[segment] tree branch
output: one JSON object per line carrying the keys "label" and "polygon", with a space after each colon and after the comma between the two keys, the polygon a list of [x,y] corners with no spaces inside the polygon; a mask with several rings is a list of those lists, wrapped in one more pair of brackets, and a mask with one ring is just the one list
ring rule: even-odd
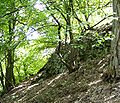
{"label": "tree branch", "polygon": [[89,28],[85,30],[89,30],[92,29],[103,21],[109,17],[112,17],[114,15],[110,15],[106,17],[105,17],[97,23]]}
{"label": "tree branch", "polygon": [[21,8],[26,7],[28,6],[21,6],[16,9],[10,12],[5,14],[2,16],[0,16],[0,18],[2,18],[6,16],[16,12],[20,10]]}

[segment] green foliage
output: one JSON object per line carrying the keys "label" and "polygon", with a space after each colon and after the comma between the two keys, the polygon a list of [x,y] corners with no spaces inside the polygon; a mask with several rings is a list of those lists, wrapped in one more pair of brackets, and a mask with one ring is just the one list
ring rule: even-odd
{"label": "green foliage", "polygon": [[19,47],[21,48],[16,49],[16,59],[17,59],[15,63],[15,67],[14,71],[17,79],[16,79],[18,83],[26,78],[27,78],[32,75],[36,74],[39,70],[41,68],[42,68],[47,61],[47,57],[43,57],[43,55],[44,49],[40,49],[42,48],[42,44],[39,44],[39,45],[35,43],[30,43],[32,44],[28,44],[25,46],[25,43],[23,46],[25,47]]}
{"label": "green foliage", "polygon": [[[16,84],[32,75],[36,74],[45,64],[47,61],[49,56],[54,50],[60,41],[64,43],[65,42],[69,42],[70,40],[70,32],[73,37],[74,41],[78,43],[73,44],[74,48],[78,48],[79,52],[82,57],[81,59],[86,59],[87,57],[91,57],[97,56],[96,52],[99,48],[100,52],[102,52],[101,48],[104,48],[105,53],[108,49],[110,45],[109,42],[110,42],[112,38],[110,33],[106,33],[105,36],[100,36],[98,31],[91,32],[92,28],[94,30],[98,25],[97,24],[102,18],[107,16],[111,14],[110,12],[108,13],[107,9],[109,5],[109,0],[102,1],[100,0],[73,0],[72,4],[67,0],[1,0],[0,7],[0,58],[0,62],[2,62],[3,70],[4,71],[6,71],[6,54],[8,50],[12,50],[14,53],[14,73],[16,81]],[[52,71],[48,72],[58,72],[62,65],[58,65],[56,68],[50,67]],[[36,7],[36,3],[38,3],[39,7],[37,8]],[[38,8],[43,7],[42,10],[38,9]],[[61,26],[60,31],[60,35],[59,32],[59,27]],[[108,17],[105,22],[109,21]],[[32,37],[37,37],[33,40]],[[46,53],[45,51],[50,51]],[[44,54],[46,55],[48,56],[44,56]],[[64,53],[63,55],[66,56]],[[62,53],[65,51],[61,52]],[[53,64],[56,65],[58,64]],[[4,73],[5,76],[5,72]]]}
{"label": "green foliage", "polygon": [[97,33],[99,32],[90,32],[86,33],[86,34],[79,37],[79,38],[80,39],[76,38],[76,41],[74,45],[73,44],[74,48],[78,48],[79,50],[81,60],[87,60],[89,58],[93,59],[94,58],[99,57],[106,54],[110,53],[111,43],[111,42],[113,39],[113,38],[112,34],[108,33],[108,35],[106,32],[104,36],[100,34]]}

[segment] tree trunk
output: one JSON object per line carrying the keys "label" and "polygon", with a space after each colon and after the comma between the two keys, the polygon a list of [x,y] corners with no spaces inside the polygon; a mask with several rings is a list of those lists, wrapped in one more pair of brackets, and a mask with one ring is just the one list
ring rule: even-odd
{"label": "tree trunk", "polygon": [[65,5],[66,9],[65,7],[66,13],[66,20],[67,18],[66,25],[66,29],[65,40],[65,44],[67,42],[67,38],[69,34],[70,43],[72,44],[73,42],[73,38],[72,27],[71,18],[73,5],[73,0],[70,0],[66,2],[65,3],[66,7]]}
{"label": "tree trunk", "polygon": [[5,90],[4,79],[4,75],[2,65],[1,61],[0,63],[0,70],[1,74],[0,75],[0,80],[3,88],[3,92]]}
{"label": "tree trunk", "polygon": [[[12,45],[11,46],[12,42],[13,44],[14,38],[13,39],[14,32],[16,21],[16,16],[15,18],[14,14],[10,14],[10,18],[8,20],[8,28],[9,32],[8,36],[9,34],[8,38],[8,42],[7,40],[8,47],[6,49],[6,67],[5,82],[6,92],[7,92],[12,89],[15,83],[14,70],[13,71],[14,67],[14,51],[15,51]],[[11,10],[11,11],[15,9],[15,3],[14,0],[11,4],[12,9]]]}
{"label": "tree trunk", "polygon": [[15,80],[13,71],[14,65],[14,54],[13,50],[8,50],[7,52],[7,56],[6,60],[7,58],[6,63],[7,61],[6,66],[6,73],[5,78],[6,80],[5,81],[6,91],[8,91],[13,88],[14,84],[15,84]]}
{"label": "tree trunk", "polygon": [[120,0],[113,0],[113,11],[114,15],[113,26],[113,33],[115,37],[114,38],[111,45],[112,48],[111,53],[111,64],[112,76],[115,77],[119,77],[120,75]]}

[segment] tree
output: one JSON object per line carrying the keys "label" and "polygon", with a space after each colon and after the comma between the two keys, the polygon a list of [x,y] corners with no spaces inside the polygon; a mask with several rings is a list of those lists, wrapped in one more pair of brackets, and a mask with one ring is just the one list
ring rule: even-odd
{"label": "tree", "polygon": [[114,77],[119,77],[120,75],[120,0],[113,0],[113,18],[114,16],[113,21],[113,30],[114,38],[111,45],[112,49],[111,54],[111,68],[112,72],[111,73],[113,74],[110,74]]}
{"label": "tree", "polygon": [[[75,47],[73,45],[75,40],[78,36],[85,35],[85,33],[87,30],[91,30],[95,28],[92,27],[94,27],[100,23],[101,22],[99,22],[92,26],[91,16],[95,15],[94,13],[98,12],[100,14],[102,12],[103,8],[107,6],[109,4],[108,0],[105,1],[106,5],[98,0],[94,1],[94,0],[91,2],[91,0],[61,0],[63,1],[59,0],[55,1],[55,0],[48,1],[42,0],[44,5],[46,5],[47,9],[52,17],[53,21],[56,21],[54,22],[50,22],[53,24],[57,26],[58,26],[58,36],[63,36],[64,34],[64,37],[60,37],[59,39],[59,44],[61,44],[60,42],[65,41],[65,45],[67,42],[71,47],[71,49],[69,51],[69,60],[67,61],[64,60],[64,53],[63,55],[60,51],[60,45],[59,46],[59,54],[58,54],[61,60],[66,66],[68,69],[70,73],[75,70],[75,59],[76,61],[78,54],[77,56],[77,51]],[[102,5],[104,4],[104,6]]]}
{"label": "tree", "polygon": [[[2,86],[5,80],[5,86],[3,87],[6,92],[13,88],[13,87],[15,84],[14,67],[15,62],[16,58],[15,59],[16,54],[15,53],[16,49],[19,45],[19,44],[25,40],[26,40],[26,33],[27,31],[23,30],[29,28],[29,26],[26,27],[26,25],[31,25],[27,23],[29,19],[27,18],[30,11],[30,9],[27,9],[27,3],[29,6],[29,2],[32,6],[32,3],[25,0],[24,2],[11,0],[12,1],[6,0],[8,1],[1,1],[0,8],[1,8],[0,17],[1,22],[0,25],[1,29],[0,30],[0,43],[1,49],[0,54],[2,55],[0,59],[1,66],[1,74],[2,78],[1,77],[2,84]],[[2,66],[3,66],[5,70],[5,74],[2,73],[3,72],[2,69],[3,69]],[[22,15],[24,14],[25,11],[26,13],[26,15]],[[23,12],[23,14],[20,13]],[[27,17],[24,16],[28,15],[27,16]],[[3,76],[4,74],[4,78]],[[34,5],[34,2],[33,3]]]}

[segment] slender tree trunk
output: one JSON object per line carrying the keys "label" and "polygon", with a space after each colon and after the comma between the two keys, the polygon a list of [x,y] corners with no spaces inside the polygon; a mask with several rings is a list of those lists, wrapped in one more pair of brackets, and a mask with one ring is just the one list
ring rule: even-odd
{"label": "slender tree trunk", "polygon": [[113,11],[114,15],[113,26],[113,33],[115,37],[114,38],[111,45],[112,49],[111,54],[112,55],[111,58],[111,64],[112,76],[115,77],[119,77],[120,75],[120,0],[113,0]]}
{"label": "slender tree trunk", "polygon": [[[75,43],[74,42],[74,40],[72,30],[72,24],[71,20],[72,22],[72,17],[71,19],[73,12],[72,14],[73,10],[73,0],[68,0],[68,2],[66,2],[66,16],[67,20],[66,23],[66,32],[69,36],[70,40],[70,44],[71,44]],[[70,74],[71,73],[74,71],[75,71],[75,62],[74,64],[76,57],[76,51],[74,47],[73,46],[72,48],[72,44],[70,50],[69,59],[68,61],[69,67],[68,69]]]}
{"label": "slender tree trunk", "polygon": [[65,3],[66,7],[65,5],[66,9],[65,7],[66,13],[66,17],[67,21],[66,22],[66,30],[65,39],[65,43],[66,43],[68,35],[69,35],[70,41],[71,44],[73,41],[73,36],[72,29],[71,20],[72,12],[73,4],[73,0],[70,0],[66,2]]}
{"label": "slender tree trunk", "polygon": [[4,92],[5,90],[4,79],[4,75],[2,67],[2,63],[0,61],[0,73],[1,71],[0,79],[3,89]]}

